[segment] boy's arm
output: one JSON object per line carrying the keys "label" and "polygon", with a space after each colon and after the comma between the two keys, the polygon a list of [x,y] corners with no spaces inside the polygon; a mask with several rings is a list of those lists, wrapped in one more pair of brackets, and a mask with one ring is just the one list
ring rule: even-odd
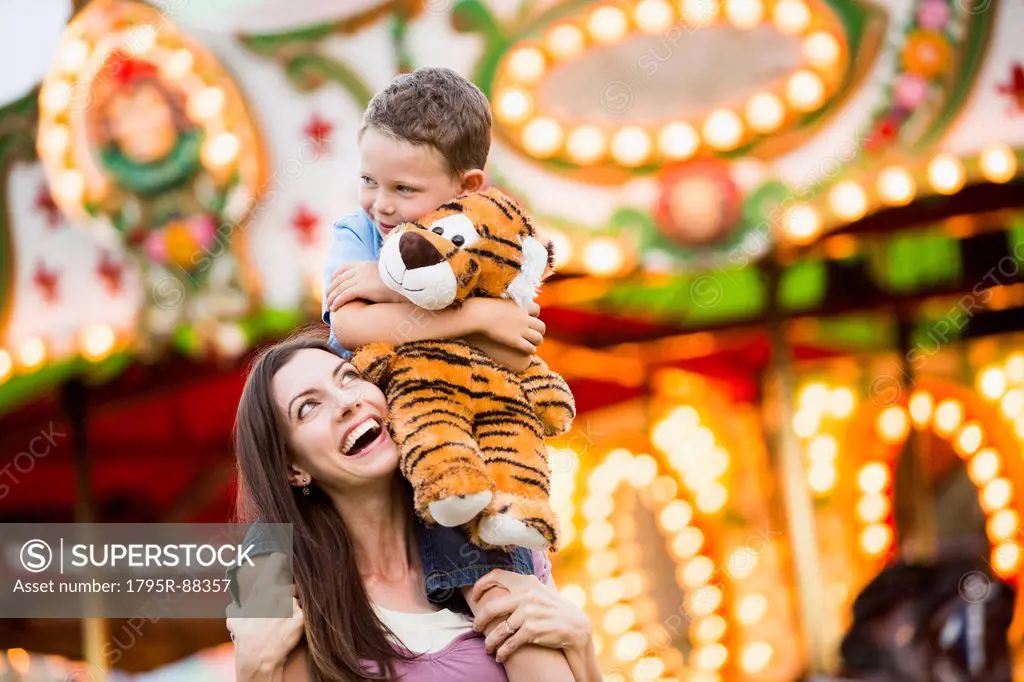
{"label": "boy's arm", "polygon": [[383,303],[371,304],[358,300],[347,303],[331,315],[331,327],[335,337],[346,348],[352,349],[369,343],[385,341],[397,344],[422,340],[460,337],[474,332],[462,309],[429,311],[409,303]]}
{"label": "boy's arm", "polygon": [[431,311],[423,309],[411,303],[384,303],[370,304],[360,301],[353,301],[343,306],[330,317],[332,330],[336,339],[346,348],[353,348],[370,343],[385,341],[403,343],[422,340],[454,338],[482,334],[492,341],[527,354],[534,354],[538,345],[542,342],[545,329],[544,323],[517,306],[514,302],[494,299],[469,299],[459,308]]}
{"label": "boy's arm", "polygon": [[486,336],[478,333],[467,336],[465,340],[486,354],[495,361],[503,365],[516,374],[524,373],[529,367],[533,353],[528,353],[513,349],[505,345],[492,340]]}
{"label": "boy's arm", "polygon": [[356,264],[375,261],[373,249],[368,242],[368,236],[360,231],[359,226],[349,217],[333,225],[330,246],[322,274],[323,280],[322,318],[325,323],[331,325],[331,313],[328,303],[335,277],[340,269],[349,264]]}

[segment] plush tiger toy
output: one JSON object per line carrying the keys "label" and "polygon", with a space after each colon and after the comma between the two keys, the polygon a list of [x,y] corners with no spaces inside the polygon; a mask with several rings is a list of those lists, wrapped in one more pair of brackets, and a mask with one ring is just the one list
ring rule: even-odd
{"label": "plush tiger toy", "polygon": [[[366,378],[383,388],[390,409],[389,428],[400,452],[400,469],[413,486],[415,511],[429,524],[466,527],[472,543],[484,548],[520,546],[539,550],[557,547],[556,521],[549,503],[550,477],[544,438],[568,432],[575,415],[575,402],[566,382],[535,355],[526,372],[517,375],[468,343],[457,339],[421,341],[398,344],[377,343],[358,348],[352,360]],[[509,198],[495,189],[460,196],[418,222],[399,225],[383,245],[379,262],[380,274],[385,284],[422,308],[438,310],[461,303],[469,297],[511,298],[523,307],[533,300],[553,261],[551,245],[539,240],[526,214]]]}

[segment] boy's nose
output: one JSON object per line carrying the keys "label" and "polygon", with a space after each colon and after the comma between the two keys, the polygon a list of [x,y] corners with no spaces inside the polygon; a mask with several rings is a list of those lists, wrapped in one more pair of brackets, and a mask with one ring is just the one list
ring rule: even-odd
{"label": "boy's nose", "polygon": [[399,249],[403,262],[408,270],[431,266],[443,262],[443,255],[425,238],[412,230],[401,235],[399,245]]}

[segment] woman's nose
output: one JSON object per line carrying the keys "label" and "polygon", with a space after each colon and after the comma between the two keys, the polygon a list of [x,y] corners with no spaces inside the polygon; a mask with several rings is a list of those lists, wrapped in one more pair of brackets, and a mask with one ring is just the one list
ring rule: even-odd
{"label": "woman's nose", "polygon": [[332,393],[334,400],[336,411],[336,415],[338,419],[343,419],[353,412],[358,410],[362,402],[356,391],[339,389],[334,389]]}

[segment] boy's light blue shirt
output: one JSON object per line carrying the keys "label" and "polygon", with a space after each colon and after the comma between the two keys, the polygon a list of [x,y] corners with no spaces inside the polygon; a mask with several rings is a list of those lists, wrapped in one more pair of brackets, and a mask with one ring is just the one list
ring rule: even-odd
{"label": "boy's light blue shirt", "polygon": [[[382,243],[381,235],[366,212],[361,209],[334,224],[329,253],[323,270],[324,294],[322,305],[322,320],[330,327],[330,313],[327,309],[327,297],[329,286],[335,272],[343,265],[348,263],[379,260]],[[331,329],[329,343],[341,351],[347,358],[351,353],[340,345]]]}

